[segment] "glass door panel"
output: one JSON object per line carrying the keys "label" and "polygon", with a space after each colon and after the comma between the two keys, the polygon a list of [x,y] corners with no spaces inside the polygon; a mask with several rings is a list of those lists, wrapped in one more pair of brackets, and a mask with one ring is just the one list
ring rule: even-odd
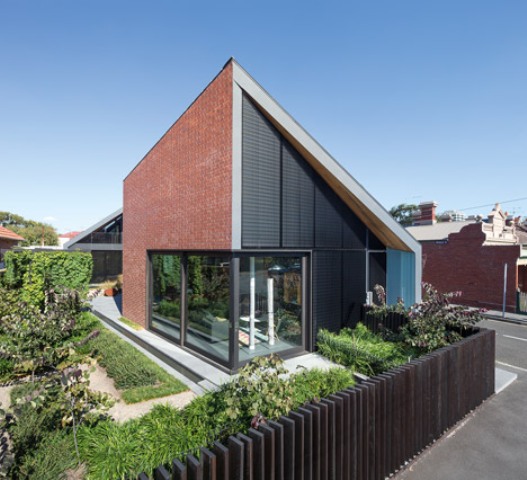
{"label": "glass door panel", "polygon": [[185,344],[225,363],[229,362],[230,354],[230,257],[189,256],[187,267],[187,314]]}
{"label": "glass door panel", "polygon": [[180,340],[181,320],[181,259],[179,255],[152,254],[153,286],[151,321],[151,327],[176,340]]}
{"label": "glass door panel", "polygon": [[255,356],[267,355],[303,346],[302,313],[303,294],[302,283],[302,257],[298,256],[284,257],[271,257],[245,256],[240,258],[239,332],[238,337],[239,361],[243,362]]}

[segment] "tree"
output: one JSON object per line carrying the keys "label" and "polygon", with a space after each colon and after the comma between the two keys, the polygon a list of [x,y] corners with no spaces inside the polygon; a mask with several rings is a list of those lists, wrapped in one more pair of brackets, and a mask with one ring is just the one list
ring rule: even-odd
{"label": "tree", "polygon": [[403,226],[408,226],[412,224],[413,216],[415,212],[419,211],[419,206],[412,204],[400,204],[391,208],[389,212],[392,217]]}
{"label": "tree", "polygon": [[41,222],[26,219],[21,216],[8,212],[4,212],[0,211],[0,225],[2,225],[23,237],[26,239],[22,243],[23,246],[40,245],[43,241],[45,245],[49,246],[58,245],[58,237],[56,229],[51,225]]}

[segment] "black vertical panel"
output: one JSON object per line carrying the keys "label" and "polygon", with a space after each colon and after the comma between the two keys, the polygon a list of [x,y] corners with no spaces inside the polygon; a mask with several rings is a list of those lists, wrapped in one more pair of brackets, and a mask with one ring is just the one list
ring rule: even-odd
{"label": "black vertical panel", "polygon": [[314,336],[315,342],[317,331],[323,328],[333,331],[337,331],[341,328],[342,316],[342,293],[341,289],[342,281],[342,253],[339,251],[313,251],[313,320]]}
{"label": "black vertical panel", "polygon": [[341,201],[329,186],[325,183],[321,177],[317,177],[315,183],[315,246],[318,248],[342,248],[342,226],[343,224],[341,212]]}
{"label": "black vertical panel", "polygon": [[[373,288],[376,284],[380,285],[386,288],[386,252],[369,253],[369,277],[368,288],[370,291],[374,291]],[[374,294],[374,300],[376,300],[376,296]]]}
{"label": "black vertical panel", "polygon": [[280,158],[281,152],[279,134],[268,121],[247,98],[243,96],[242,123],[242,246],[247,247],[280,247],[280,198],[281,184]]}
{"label": "black vertical panel", "polygon": [[368,248],[371,250],[383,250],[386,248],[384,244],[368,229]]}
{"label": "black vertical panel", "polygon": [[347,205],[342,202],[341,209],[343,221],[343,227],[342,236],[343,248],[354,249],[366,249],[367,235],[368,230],[364,224],[353,211],[348,208]]}
{"label": "black vertical panel", "polygon": [[361,305],[366,301],[366,251],[344,251],[342,254],[342,313],[343,317],[342,326],[353,327],[360,321]]}
{"label": "black vertical panel", "polygon": [[314,171],[293,147],[284,140],[282,146],[282,246],[293,248],[311,248],[314,244],[314,231],[313,227],[314,217],[314,184],[313,179]]}

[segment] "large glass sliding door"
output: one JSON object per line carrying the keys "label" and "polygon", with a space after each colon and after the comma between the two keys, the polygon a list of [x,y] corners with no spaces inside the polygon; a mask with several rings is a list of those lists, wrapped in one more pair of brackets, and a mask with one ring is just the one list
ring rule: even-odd
{"label": "large glass sliding door", "polygon": [[150,325],[152,329],[181,345],[197,352],[228,368],[235,369],[252,358],[258,356],[302,350],[306,344],[306,316],[305,301],[307,260],[304,254],[279,255],[263,254],[207,255],[152,253],[151,258],[151,292]]}

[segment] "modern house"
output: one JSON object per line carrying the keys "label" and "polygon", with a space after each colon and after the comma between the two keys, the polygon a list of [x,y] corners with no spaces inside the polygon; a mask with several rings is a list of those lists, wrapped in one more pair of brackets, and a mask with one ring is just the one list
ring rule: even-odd
{"label": "modern house", "polygon": [[423,202],[420,206],[421,213],[416,219],[416,225],[406,228],[422,244],[423,281],[430,283],[442,292],[457,291],[463,292],[458,302],[471,306],[499,310],[503,309],[504,285],[506,286],[505,301],[507,311],[527,313],[527,244],[523,243],[525,236],[514,224],[509,222],[506,215],[497,204],[487,218],[480,217],[469,220],[436,222],[435,210],[437,205],[435,202]]}
{"label": "modern house", "polygon": [[0,226],[0,263],[3,262],[3,256],[5,252],[14,247],[18,246],[20,242],[24,241],[23,237],[8,229],[1,225]]}
{"label": "modern house", "polygon": [[114,278],[122,273],[122,240],[123,222],[122,207],[82,232],[78,234],[64,244],[64,249],[72,251],[77,250],[92,252],[93,262],[93,270],[91,283],[99,283],[110,278]]}
{"label": "modern house", "polygon": [[232,372],[255,356],[276,352],[285,357],[314,349],[318,330],[324,328],[336,331],[359,320],[361,308],[375,284],[385,285],[390,304],[403,297],[407,305],[420,298],[421,254],[420,244],[342,167],[232,58],[213,80],[124,180],[123,230],[124,316]]}

